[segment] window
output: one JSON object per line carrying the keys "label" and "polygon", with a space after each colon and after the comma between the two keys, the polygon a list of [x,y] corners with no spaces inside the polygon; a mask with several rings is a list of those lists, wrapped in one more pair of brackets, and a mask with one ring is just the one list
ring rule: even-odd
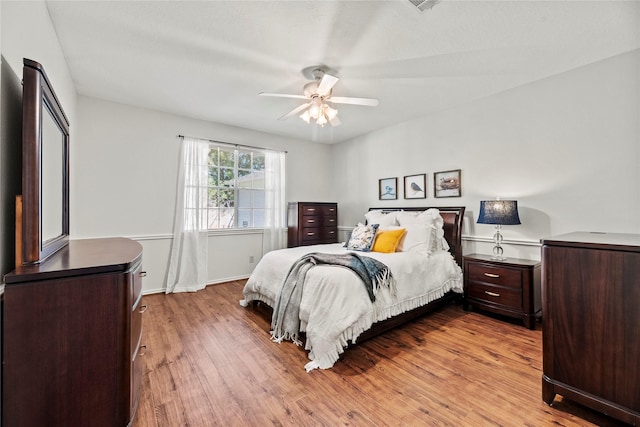
{"label": "window", "polygon": [[264,226],[265,186],[265,155],[262,151],[216,145],[212,143],[209,148],[208,163],[208,180],[207,219],[208,229],[249,228],[260,228]]}

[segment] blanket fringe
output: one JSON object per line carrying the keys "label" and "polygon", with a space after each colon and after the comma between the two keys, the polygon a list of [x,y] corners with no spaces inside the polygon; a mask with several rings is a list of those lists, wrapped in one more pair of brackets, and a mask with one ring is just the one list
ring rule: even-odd
{"label": "blanket fringe", "polygon": [[304,366],[307,372],[317,368],[324,369],[331,368],[335,363],[348,345],[350,341],[356,344],[357,337],[372,327],[373,323],[390,318],[424,305],[444,296],[444,294],[450,290],[458,293],[462,292],[461,280],[457,279],[451,279],[440,288],[406,301],[401,302],[391,306],[383,308],[373,305],[373,309],[359,319],[342,333],[335,341],[332,348],[320,357],[316,357],[312,349],[313,345],[308,335],[305,346],[305,349],[310,351],[308,356],[311,361]]}

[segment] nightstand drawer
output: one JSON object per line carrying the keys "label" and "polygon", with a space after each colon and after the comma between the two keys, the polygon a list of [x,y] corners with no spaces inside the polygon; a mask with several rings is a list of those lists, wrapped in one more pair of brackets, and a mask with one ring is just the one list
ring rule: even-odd
{"label": "nightstand drawer", "polygon": [[495,285],[512,287],[514,288],[521,289],[522,283],[521,270],[507,268],[505,267],[479,263],[467,263],[468,273],[468,279],[473,282],[482,282]]}
{"label": "nightstand drawer", "polygon": [[522,293],[520,289],[516,289],[500,287],[471,282],[468,287],[468,297],[474,299],[481,300],[493,304],[497,304],[516,309],[522,309]]}

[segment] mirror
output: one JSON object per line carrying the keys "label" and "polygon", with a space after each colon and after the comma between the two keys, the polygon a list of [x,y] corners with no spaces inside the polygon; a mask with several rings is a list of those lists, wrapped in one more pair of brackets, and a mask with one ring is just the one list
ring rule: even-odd
{"label": "mirror", "polygon": [[69,170],[68,157],[69,135],[69,123],[42,66],[36,62],[25,58],[23,70],[23,121],[22,222],[22,264],[39,263],[68,243],[69,229]]}

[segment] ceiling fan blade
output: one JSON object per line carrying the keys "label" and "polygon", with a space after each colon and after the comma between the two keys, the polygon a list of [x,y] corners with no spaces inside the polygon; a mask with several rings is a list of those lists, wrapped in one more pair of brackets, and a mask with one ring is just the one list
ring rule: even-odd
{"label": "ceiling fan blade", "polygon": [[324,74],[318,86],[317,92],[319,96],[324,96],[328,94],[336,83],[338,82],[339,78],[335,76],[328,74]]}
{"label": "ceiling fan blade", "polygon": [[366,106],[378,106],[380,100],[372,98],[366,98],[344,97],[333,97],[333,96],[325,100],[332,103],[348,104]]}
{"label": "ceiling fan blade", "polygon": [[328,122],[334,127],[338,126],[342,123],[341,122],[337,116],[336,116]]}
{"label": "ceiling fan blade", "polygon": [[303,99],[308,99],[306,96],[302,95],[289,94],[273,93],[261,92],[257,95],[261,96],[280,97],[288,98]]}
{"label": "ceiling fan blade", "polygon": [[297,107],[291,111],[278,118],[278,120],[283,120],[300,112],[309,107],[312,103],[310,101],[309,103],[303,104]]}

